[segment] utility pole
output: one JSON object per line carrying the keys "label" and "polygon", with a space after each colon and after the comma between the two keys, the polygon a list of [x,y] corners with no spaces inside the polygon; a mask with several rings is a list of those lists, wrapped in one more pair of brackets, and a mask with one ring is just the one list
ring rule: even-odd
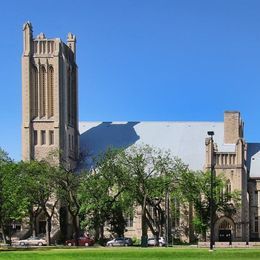
{"label": "utility pole", "polygon": [[166,245],[168,248],[169,242],[169,194],[168,187],[166,191],[165,202],[165,239]]}
{"label": "utility pole", "polygon": [[210,251],[214,250],[213,249],[214,241],[214,209],[215,205],[214,196],[214,164],[214,143],[213,139],[214,133],[213,131],[208,131],[208,135],[210,136],[210,139],[213,151],[213,156],[211,160],[211,169],[210,194]]}

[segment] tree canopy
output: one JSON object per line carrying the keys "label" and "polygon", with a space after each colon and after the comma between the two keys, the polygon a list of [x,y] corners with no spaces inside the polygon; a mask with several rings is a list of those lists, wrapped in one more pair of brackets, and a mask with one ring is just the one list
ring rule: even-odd
{"label": "tree canopy", "polygon": [[[39,215],[43,213],[46,218],[46,237],[49,245],[50,241],[51,223],[54,214],[58,215],[57,206],[59,202],[71,215],[73,230],[76,241],[79,236],[79,220],[83,229],[87,228],[98,239],[103,240],[105,228],[116,236],[123,236],[127,228],[127,217],[139,215],[141,219],[143,241],[147,240],[148,227],[158,242],[158,237],[167,235],[173,229],[167,224],[167,220],[181,218],[181,208],[189,207],[190,212],[194,211],[192,226],[197,236],[206,239],[206,233],[209,227],[210,219],[210,172],[192,172],[180,159],[172,157],[170,152],[156,149],[147,145],[140,146],[133,146],[127,149],[109,149],[95,159],[95,163],[91,169],[76,172],[61,165],[55,166],[45,161],[13,162],[5,151],[0,148],[0,226],[5,241],[7,234],[10,238],[10,227],[13,221],[22,221],[25,216],[29,216],[32,233],[36,236],[36,222]],[[226,189],[226,180],[222,174],[214,177],[214,203],[215,221],[219,215],[233,216],[239,206],[239,193]]]}

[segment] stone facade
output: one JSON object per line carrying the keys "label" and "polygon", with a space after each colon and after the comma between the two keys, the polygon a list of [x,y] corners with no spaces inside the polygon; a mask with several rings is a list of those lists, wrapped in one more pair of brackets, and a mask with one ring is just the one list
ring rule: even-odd
{"label": "stone facade", "polygon": [[36,38],[33,38],[32,25],[28,22],[23,25],[23,44],[22,67],[22,102],[23,106],[22,113],[22,160],[40,160],[46,158],[53,152],[59,153],[57,164],[65,162],[69,168],[74,168],[78,159],[79,149],[78,118],[78,98],[76,54],[76,37],[69,32],[66,45],[59,38],[51,39],[47,39],[43,33],[39,34]]}
{"label": "stone facade", "polygon": [[250,211],[249,218],[249,224],[250,240],[255,241],[259,241],[260,239],[260,179],[252,178],[251,178],[248,183],[249,201],[249,207]]}
{"label": "stone facade", "polygon": [[224,143],[227,144],[233,144],[237,142],[238,138],[243,138],[243,121],[241,120],[240,113],[237,111],[226,111],[224,114]]}
{"label": "stone facade", "polygon": [[[249,205],[247,188],[248,178],[245,162],[247,157],[246,148],[246,144],[243,138],[243,123],[240,116],[240,113],[235,111],[227,111],[224,115],[224,143],[227,144],[234,145],[235,148],[233,152],[221,151],[214,143],[212,138],[206,138],[206,158],[205,169],[210,170],[212,165],[214,165],[215,175],[224,174],[227,182],[226,187],[230,192],[237,191],[240,193],[241,207],[236,213],[234,216],[219,215],[215,225],[215,240],[218,241],[221,228],[231,229],[231,236],[233,241],[249,241]],[[228,223],[228,228],[223,226],[222,223]]]}

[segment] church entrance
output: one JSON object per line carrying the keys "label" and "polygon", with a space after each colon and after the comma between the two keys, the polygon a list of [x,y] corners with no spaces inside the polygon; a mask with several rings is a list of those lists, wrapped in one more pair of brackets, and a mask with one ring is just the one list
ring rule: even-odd
{"label": "church entrance", "polygon": [[231,230],[219,230],[219,241],[222,242],[231,242]]}
{"label": "church entrance", "polygon": [[234,234],[234,224],[233,220],[227,217],[223,217],[219,219],[218,219],[215,226],[215,237],[216,241],[223,242],[232,242],[232,241]]}

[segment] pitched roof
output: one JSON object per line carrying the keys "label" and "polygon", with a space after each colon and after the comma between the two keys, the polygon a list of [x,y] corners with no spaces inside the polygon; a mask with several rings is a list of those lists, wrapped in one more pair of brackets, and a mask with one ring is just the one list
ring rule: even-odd
{"label": "pitched roof", "polygon": [[189,165],[190,169],[197,170],[203,170],[205,162],[205,140],[208,131],[214,131],[214,141],[217,145],[219,151],[234,152],[236,146],[232,144],[226,145],[223,143],[224,137],[224,122],[165,122],[80,122],[79,126],[80,136],[80,144],[81,150],[86,150],[89,155],[96,156],[100,153],[105,151],[108,147],[121,148],[126,148],[136,144],[146,144],[164,150],[169,150],[173,156],[177,156],[185,163]]}
{"label": "pitched roof", "polygon": [[246,166],[250,173],[250,177],[255,178],[260,178],[260,143],[248,143],[247,146],[247,155]]}

